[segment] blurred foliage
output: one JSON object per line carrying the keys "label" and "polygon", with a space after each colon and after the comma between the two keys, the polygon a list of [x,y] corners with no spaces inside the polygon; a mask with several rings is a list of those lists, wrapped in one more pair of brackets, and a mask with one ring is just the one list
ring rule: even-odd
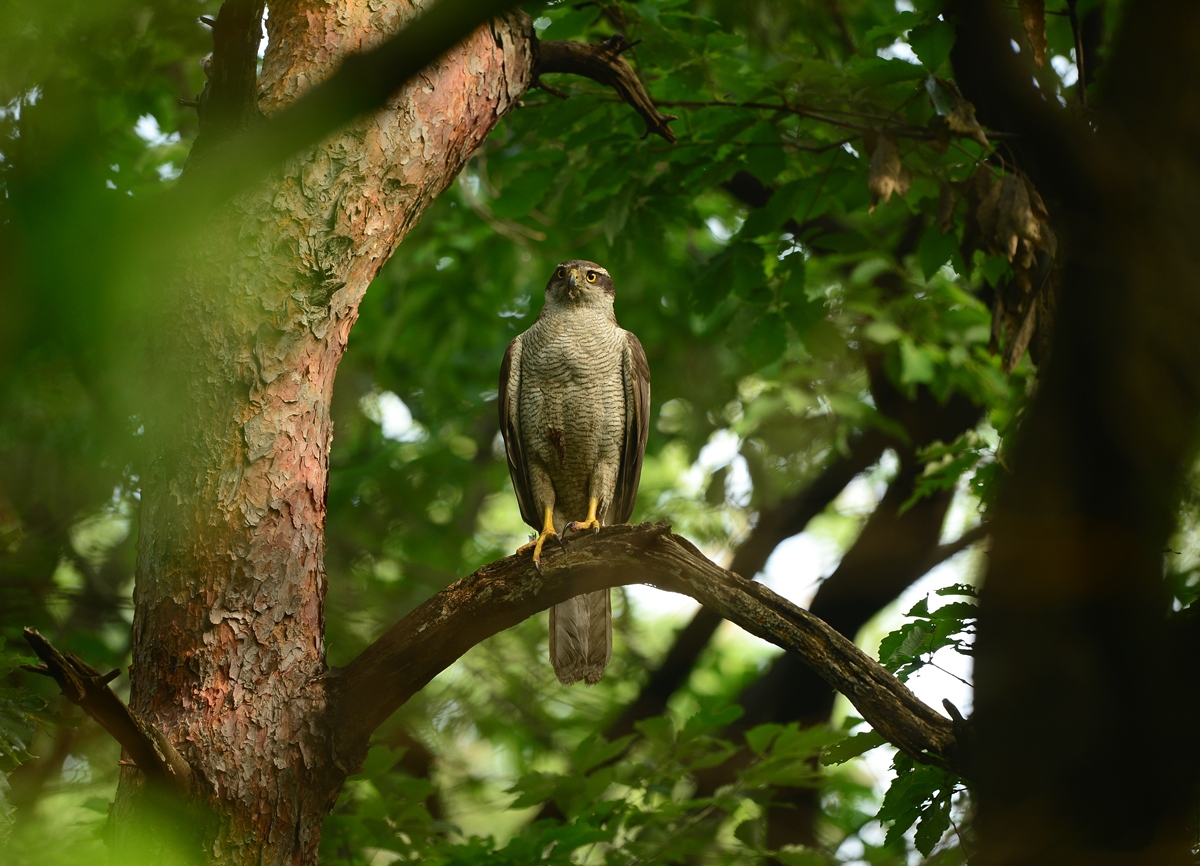
{"label": "blurred foliage", "polygon": [[[533,88],[450,189],[433,204],[367,293],[337,380],[328,503],[326,636],[330,663],[344,664],[399,617],[454,579],[512,551],[524,535],[498,442],[495,387],[504,346],[538,314],[542,287],[557,260],[587,257],[613,272],[619,321],[645,345],[653,375],[653,424],[635,520],[666,518],[718,560],[728,558],[763,508],[804,487],[864,429],[907,435],[870,390],[868,357],[900,395],[968,396],[986,420],[955,441],[926,447],[916,497],[953,488],[969,524],[1004,472],[1002,454],[1032,385],[1028,360],[1006,372],[993,333],[991,299],[1017,266],[972,235],[971,180],[1009,176],[992,146],[1004,133],[959,124],[948,58],[954,35],[938,0],[647,0],[596,4],[551,3],[532,11],[542,39],[602,40],[619,31],[633,47],[626,54],[664,110],[676,114],[677,145],[643,135],[641,121],[609,91],[583,79],[547,76],[568,98]],[[51,684],[16,672],[21,626],[33,626],[98,667],[126,664],[137,525],[142,342],[153,317],[159,251],[130,248],[130,220],[177,177],[197,129],[194,111],[178,104],[201,90],[210,37],[196,17],[217,12],[217,0],[68,0],[0,6],[0,642],[0,839],[11,832],[15,862],[77,862],[97,847],[115,779],[117,748],[89,723],[44,715]],[[880,743],[871,732],[764,726],[727,740],[738,693],[764,669],[771,650],[722,630],[664,716],[641,722],[636,736],[608,744],[596,732],[630,702],[688,611],[664,613],[617,593],[616,655],[602,685],[562,691],[545,663],[545,623],[530,620],[470,652],[384,726],[364,770],[349,782],[323,834],[325,862],[457,862],[761,862],[764,811],[777,786],[807,785],[821,792],[820,848],[775,851],[779,863],[906,862],[911,848],[941,864],[964,859],[950,820],[970,817],[955,779],[897,756],[888,793],[858,756]],[[969,650],[971,604],[918,604],[881,645],[880,659],[906,678],[944,649]],[[1076,100],[1067,16],[1046,15],[1046,94]],[[850,544],[879,495],[875,483],[845,494],[828,511],[837,549]],[[1171,566],[1181,607],[1200,596],[1200,555],[1194,528],[1184,524]],[[695,776],[744,745],[750,752],[735,784],[701,794]],[[774,588],[795,597],[811,592],[815,571]],[[436,757],[426,775],[411,773],[419,750]],[[563,820],[534,819],[551,802]]]}

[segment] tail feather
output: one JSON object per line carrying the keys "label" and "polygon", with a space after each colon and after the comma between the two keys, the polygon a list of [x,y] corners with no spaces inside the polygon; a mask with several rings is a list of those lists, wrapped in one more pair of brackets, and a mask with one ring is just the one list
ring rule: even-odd
{"label": "tail feather", "polygon": [[589,685],[597,684],[611,658],[612,649],[611,601],[608,589],[577,596],[550,609],[550,658],[556,674],[563,684],[570,685],[582,679]]}

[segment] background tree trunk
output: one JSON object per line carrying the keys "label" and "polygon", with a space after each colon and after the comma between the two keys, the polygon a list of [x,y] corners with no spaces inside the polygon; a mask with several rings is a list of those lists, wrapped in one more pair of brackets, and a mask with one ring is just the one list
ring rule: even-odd
{"label": "background tree trunk", "polygon": [[[1200,88],[1186,49],[1200,37],[1200,12],[1192,3],[1162,0],[1127,16],[1107,64],[1110,86],[1092,129],[1066,123],[1030,85],[1029,71],[1008,48],[996,4],[959,3],[958,50],[976,60],[1009,126],[1037,184],[1059,208],[1069,248],[1053,335],[1054,352],[1010,456],[1013,474],[992,511],[993,543],[980,606],[976,660],[976,745],[968,771],[978,797],[979,863],[1182,864],[1193,862],[1197,758],[1176,739],[1196,729],[1195,617],[1173,617],[1162,563],[1179,516],[1180,488],[1194,462],[1200,402],[1200,301],[1196,292],[1198,231],[1192,212],[1200,189],[1200,168],[1195,149]],[[1173,93],[1169,104],[1148,101],[1145,94]]]}
{"label": "background tree trunk", "polygon": [[[161,377],[158,411],[150,421],[135,598],[131,705],[167,735],[200,776],[212,814],[203,831],[204,856],[223,863],[314,863],[322,821],[346,773],[332,763],[325,712],[323,527],[331,428],[329,408],[334,377],[365,288],[430,202],[445,188],[530,81],[532,28],[519,12],[481,29],[390,99],[384,109],[333,136],[216,214],[170,287],[152,358]],[[270,6],[270,45],[263,63],[259,107],[267,117],[333,72],[345,56],[376,44],[404,25],[417,9],[395,4],[350,4],[309,0]],[[129,767],[123,773],[116,809],[118,818],[136,810],[141,775]]]}

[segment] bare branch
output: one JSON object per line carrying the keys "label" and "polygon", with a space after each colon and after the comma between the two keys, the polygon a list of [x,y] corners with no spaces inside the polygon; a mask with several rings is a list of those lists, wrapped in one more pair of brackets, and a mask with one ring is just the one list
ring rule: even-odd
{"label": "bare branch", "polygon": [[862,716],[899,749],[921,761],[949,768],[955,761],[955,742],[950,720],[924,704],[884,668],[827,624],[763,587],[715,565],[663,522],[653,525],[604,527],[599,534],[573,538],[565,553],[548,556],[539,574],[525,557],[510,556],[485,567],[440,592],[394,626],[347,667],[331,673],[331,717],[337,761],[346,770],[354,769],[364,756],[369,736],[385,719],[463,653],[482,640],[578,593],[638,582],[690,596],[750,632],[800,656],[834,688],[846,695]]}
{"label": "bare branch", "polygon": [[[886,437],[877,430],[851,440],[849,452],[830,463],[807,487],[762,512],[753,530],[735,552],[730,571],[740,575],[757,576],[780,543],[802,531],[811,519],[822,512],[855,476],[877,460],[887,444]],[[663,713],[669,698],[689,676],[697,659],[720,624],[722,617],[711,608],[702,607],[678,634],[659,667],[651,673],[635,701],[628,706],[606,732],[606,736],[613,739],[632,732],[635,721]]]}
{"label": "bare branch", "polygon": [[563,41],[535,42],[534,77],[551,73],[569,73],[584,76],[614,89],[618,95],[641,115],[646,124],[647,132],[658,135],[674,144],[677,139],[668,124],[677,117],[660,112],[630,65],[620,54],[628,47],[621,36],[616,35],[601,43],[591,44]]}
{"label": "bare branch", "polygon": [[118,675],[119,671],[102,674],[73,654],[60,652],[35,629],[24,628],[24,637],[42,662],[41,666],[23,665],[24,670],[54,678],[67,699],[79,706],[102,726],[125,750],[150,781],[163,783],[184,795],[191,793],[193,782],[192,768],[162,734],[124,704],[107,685]]}

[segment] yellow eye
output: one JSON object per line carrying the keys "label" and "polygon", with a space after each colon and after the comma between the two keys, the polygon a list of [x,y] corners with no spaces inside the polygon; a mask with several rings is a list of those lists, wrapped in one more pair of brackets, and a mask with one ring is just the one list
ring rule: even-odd
{"label": "yellow eye", "polygon": [[559,268],[556,272],[556,276],[558,279],[562,279],[566,277],[566,272],[564,268]]}
{"label": "yellow eye", "polygon": [[589,283],[595,282],[597,278],[596,272],[592,271],[588,271],[586,274],[586,278]]}

